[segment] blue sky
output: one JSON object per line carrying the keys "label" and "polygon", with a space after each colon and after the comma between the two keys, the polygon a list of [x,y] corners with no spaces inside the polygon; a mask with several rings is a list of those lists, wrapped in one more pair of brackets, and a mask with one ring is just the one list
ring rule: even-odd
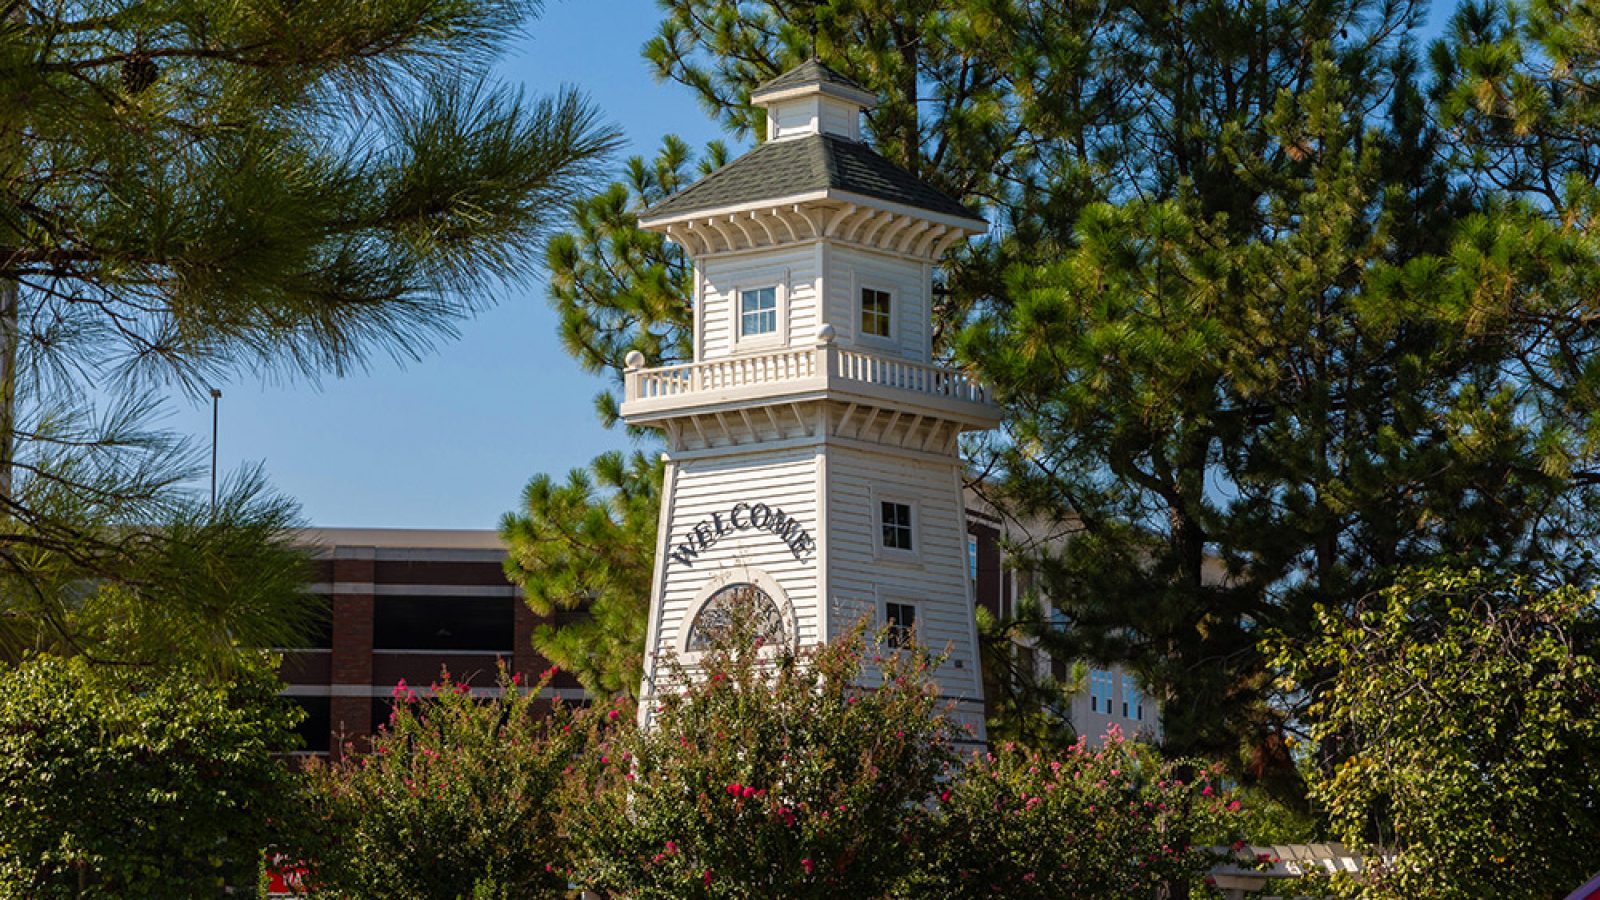
{"label": "blue sky", "polygon": [[[461,325],[461,336],[422,360],[402,367],[384,360],[368,372],[315,385],[300,381],[270,385],[246,377],[222,384],[218,467],[225,473],[247,463],[261,462],[275,487],[299,500],[308,523],[320,526],[447,528],[495,528],[502,513],[517,507],[523,485],[537,472],[563,473],[607,450],[636,447],[623,432],[603,430],[593,413],[592,398],[606,384],[582,372],[560,347],[542,279],[509,290],[496,307]],[[500,76],[537,94],[564,84],[579,85],[628,138],[625,154],[651,154],[664,134],[677,133],[696,147],[720,135],[685,88],[655,81],[639,52],[660,19],[654,0],[554,0],[498,67]],[[210,438],[210,402],[180,399],[168,424],[204,443]],[[1432,17],[1435,30],[1446,10],[1435,8]]]}

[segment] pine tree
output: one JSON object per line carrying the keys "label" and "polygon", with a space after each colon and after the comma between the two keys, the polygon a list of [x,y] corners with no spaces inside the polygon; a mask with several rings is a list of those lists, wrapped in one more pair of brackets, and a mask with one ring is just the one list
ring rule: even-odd
{"label": "pine tree", "polygon": [[215,378],[234,373],[304,376],[350,372],[378,352],[413,360],[486,301],[492,289],[527,272],[534,247],[616,137],[572,91],[535,101],[486,80],[487,63],[537,4],[512,0],[331,0],[316,3],[187,1],[155,4],[109,0],[85,4],[0,4],[0,502],[0,613],[6,650],[31,647],[160,659],[180,640],[224,656],[238,643],[279,643],[303,614],[299,557],[286,542],[294,508],[250,475],[234,482],[213,510],[183,489],[197,468],[191,448],[154,425],[156,393],[174,389],[200,394]]}
{"label": "pine tree", "polygon": [[[555,235],[546,244],[550,299],[560,315],[562,343],[587,372],[610,372],[619,382],[627,354],[636,350],[652,365],[668,365],[692,360],[691,269],[683,250],[660,235],[638,228],[638,212],[690,184],[689,166],[702,176],[727,162],[727,149],[719,142],[711,143],[698,163],[693,161],[686,143],[669,134],[653,161],[636,156],[627,160],[625,179],[575,203],[572,229]],[[595,400],[598,414],[608,428],[619,420],[616,395],[603,391]]]}
{"label": "pine tree", "polygon": [[[1572,348],[1585,358],[1596,337],[1592,326],[1548,334],[1550,304],[1582,303],[1597,260],[1584,229],[1562,228],[1505,193],[1463,191],[1444,137],[1430,130],[1409,44],[1392,44],[1382,70],[1355,68],[1340,51],[1335,31],[1310,49],[1316,62],[1302,91],[1278,94],[1252,136],[1236,116],[1216,135],[1237,187],[1211,195],[1202,179],[1177,179],[1168,194],[1091,206],[1080,219],[1071,249],[1056,263],[1014,270],[1010,306],[996,307],[971,333],[963,352],[998,385],[1013,411],[1011,440],[1001,451],[1011,499],[1025,510],[1078,522],[1080,534],[1044,562],[1044,590],[1068,616],[1069,629],[1037,628],[1039,641],[1059,653],[1128,662],[1161,701],[1168,748],[1234,761],[1238,772],[1290,793],[1296,790],[1286,738],[1302,696],[1275,696],[1262,634],[1306,635],[1317,602],[1341,607],[1386,585],[1408,568],[1444,560],[1505,570],[1559,568],[1578,581],[1590,576],[1580,543],[1597,530],[1587,478],[1597,448],[1572,424],[1585,416],[1582,394],[1542,374]],[[1366,107],[1361,99],[1387,97],[1388,109]]]}
{"label": "pine tree", "polygon": [[574,469],[563,484],[540,474],[525,487],[522,512],[504,515],[500,535],[508,547],[507,578],[522,587],[526,603],[538,614],[556,621],[537,627],[532,640],[541,654],[574,674],[592,695],[637,697],[641,685],[651,582],[654,566],[663,464],[636,453],[626,459],[619,452],[600,456],[586,469]]}

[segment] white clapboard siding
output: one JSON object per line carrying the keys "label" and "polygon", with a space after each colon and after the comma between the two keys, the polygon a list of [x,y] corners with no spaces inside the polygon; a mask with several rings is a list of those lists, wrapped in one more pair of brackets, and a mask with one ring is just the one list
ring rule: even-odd
{"label": "white clapboard siding", "polygon": [[763,503],[781,509],[815,538],[818,534],[817,495],[818,466],[815,449],[801,448],[795,450],[686,461],[675,465],[666,552],[657,565],[664,568],[655,653],[665,654],[674,651],[706,583],[721,571],[741,565],[757,569],[774,579],[786,594],[786,599],[794,614],[799,640],[806,644],[817,640],[817,551],[812,551],[804,561],[797,560],[789,546],[774,534],[754,529],[732,532],[698,555],[688,567],[669,556],[696,526],[715,513],[725,515],[737,503]]}
{"label": "white clapboard siding", "polygon": [[[967,570],[963,504],[953,458],[949,463],[925,461],[889,451],[881,452],[834,446],[827,455],[829,589],[831,594],[829,634],[842,633],[864,614],[872,615],[876,625],[882,602],[898,600],[916,603],[918,641],[937,651],[949,650],[950,659],[938,674],[942,689],[950,696],[977,696],[978,653],[973,644],[973,616]],[[914,504],[916,508],[915,554],[909,557],[881,550],[874,510],[883,499]]]}
{"label": "white clapboard siding", "polygon": [[[702,360],[724,358],[738,352],[773,348],[780,345],[813,346],[818,322],[815,282],[815,252],[810,244],[791,246],[785,250],[732,255],[699,261],[702,280]],[[763,287],[777,287],[780,327],[777,335],[744,342],[738,341],[738,292]]]}
{"label": "white clapboard siding", "polygon": [[[926,283],[927,271],[923,263],[886,254],[848,247],[830,248],[824,289],[828,298],[828,315],[841,342],[849,346],[894,353],[919,362],[928,362],[930,355],[929,326],[930,316]],[[894,340],[890,343],[860,335],[859,297],[862,287],[890,290],[892,296]]]}

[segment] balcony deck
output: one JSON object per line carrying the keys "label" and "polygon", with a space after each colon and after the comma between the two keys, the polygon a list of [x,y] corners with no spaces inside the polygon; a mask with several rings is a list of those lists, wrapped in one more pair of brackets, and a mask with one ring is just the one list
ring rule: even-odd
{"label": "balcony deck", "polygon": [[793,348],[652,369],[636,369],[625,372],[625,396],[620,412],[631,424],[652,425],[672,418],[770,402],[795,402],[825,399],[882,406],[952,420],[967,430],[991,429],[1000,421],[1000,412],[984,386],[959,371],[821,343],[814,348]]}

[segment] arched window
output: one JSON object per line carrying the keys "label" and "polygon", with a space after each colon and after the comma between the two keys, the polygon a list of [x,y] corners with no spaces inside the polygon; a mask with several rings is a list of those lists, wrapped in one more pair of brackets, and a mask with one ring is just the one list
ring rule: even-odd
{"label": "arched window", "polygon": [[788,638],[784,617],[778,605],[768,593],[756,585],[748,582],[734,582],[724,586],[711,595],[700,608],[690,627],[685,647],[691,654],[708,651],[716,637],[733,626],[735,615],[742,605],[748,604],[754,619],[754,631],[769,647],[787,642]]}

